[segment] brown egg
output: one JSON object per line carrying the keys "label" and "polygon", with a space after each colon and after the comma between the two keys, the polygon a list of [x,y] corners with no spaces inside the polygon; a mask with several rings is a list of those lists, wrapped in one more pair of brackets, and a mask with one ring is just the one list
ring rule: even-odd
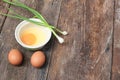
{"label": "brown egg", "polygon": [[32,66],[39,68],[42,67],[45,62],[45,57],[44,53],[40,51],[35,51],[37,52],[34,52],[31,58],[31,62]]}
{"label": "brown egg", "polygon": [[13,65],[20,65],[22,63],[23,59],[22,53],[18,50],[17,49],[14,49],[10,50],[10,51],[8,55],[8,58],[9,62]]}

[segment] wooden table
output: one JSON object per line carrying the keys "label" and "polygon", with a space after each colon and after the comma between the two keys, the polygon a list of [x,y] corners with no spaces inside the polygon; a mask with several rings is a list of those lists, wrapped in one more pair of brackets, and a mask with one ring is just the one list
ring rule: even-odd
{"label": "wooden table", "polygon": [[[25,49],[20,46],[16,41],[14,36],[14,32],[17,24],[20,23],[20,20],[2,16],[0,14],[0,80],[120,80],[120,25],[120,0],[20,0],[24,3],[40,12],[50,24],[55,26],[62,30],[64,30],[68,31],[69,35],[65,36],[61,36],[65,39],[65,44],[59,44],[57,40],[53,37],[49,43],[42,49],[41,49],[45,54],[47,59],[45,64],[42,68],[38,69],[31,66],[30,61],[31,56],[33,52]],[[23,64],[20,66],[13,66],[9,63],[8,62],[7,57],[8,53],[12,48],[16,48],[20,50],[23,54],[24,58]],[[4,3],[0,0],[0,12],[6,13],[10,13],[7,9],[8,7],[13,9],[17,12],[27,17],[32,17],[33,15],[29,12],[17,7],[12,6],[5,3]]]}

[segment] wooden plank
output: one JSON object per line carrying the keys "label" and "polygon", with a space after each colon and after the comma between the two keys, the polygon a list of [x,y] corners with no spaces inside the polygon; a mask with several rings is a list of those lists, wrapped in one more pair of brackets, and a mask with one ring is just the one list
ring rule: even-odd
{"label": "wooden plank", "polygon": [[[53,43],[52,41],[42,49],[44,51],[47,58],[46,64],[42,67],[44,68],[39,69],[33,68],[30,63],[30,58],[33,52],[29,51],[25,49],[20,46],[19,46],[14,37],[14,32],[16,25],[21,21],[16,19],[10,18],[7,17],[7,18],[3,27],[1,34],[3,42],[1,43],[4,44],[0,46],[0,52],[1,50],[0,55],[0,80],[46,80],[46,77],[48,72],[50,57],[52,49],[52,45]],[[50,23],[54,25],[58,23],[55,22],[57,22],[59,14],[61,2],[61,0],[38,0],[40,1],[34,0],[20,0],[24,3],[25,3],[31,7],[35,9],[36,9],[41,12],[48,21]],[[10,50],[11,49],[13,48],[16,48],[20,50],[23,54],[24,58],[23,64],[21,66],[17,67],[10,65],[7,60],[7,55]],[[16,7],[12,7],[14,6],[10,7],[12,8],[17,12],[23,15],[28,17],[32,17],[32,15],[28,12],[23,10]]]}
{"label": "wooden plank", "polygon": [[[3,1],[0,1],[0,12],[5,13],[9,12],[8,11],[6,8],[10,7],[9,6],[8,4],[3,3]],[[0,33],[2,28],[2,27],[4,23],[6,17],[1,15],[0,16]]]}
{"label": "wooden plank", "polygon": [[114,55],[113,53],[113,59],[112,72],[112,80],[120,80],[120,62],[119,64],[120,56],[120,36],[119,35],[120,29],[119,24],[120,26],[120,0],[115,0],[115,14],[114,27],[114,46],[113,51]]}
{"label": "wooden plank", "polygon": [[69,33],[69,35],[64,37],[65,41],[65,43],[61,45],[56,42],[54,48],[51,61],[49,72],[47,80],[110,80],[111,71],[112,49],[113,26],[113,22],[114,4],[114,0],[63,0],[62,2],[59,20],[58,25],[59,28],[63,30],[67,30]]}

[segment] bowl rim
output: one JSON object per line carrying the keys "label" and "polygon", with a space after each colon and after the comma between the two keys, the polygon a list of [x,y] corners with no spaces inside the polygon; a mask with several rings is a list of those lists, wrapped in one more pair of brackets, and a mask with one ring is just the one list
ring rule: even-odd
{"label": "bowl rim", "polygon": [[[31,23],[25,20],[24,20],[18,24],[15,30],[15,38],[18,43],[23,47],[31,49],[34,49],[41,48],[46,45],[49,41],[51,39],[52,33],[53,32],[49,31],[51,30],[46,27],[42,26],[40,27],[47,29],[49,32],[47,40],[42,44],[40,46],[40,44],[32,46],[27,45],[23,43],[20,39],[20,35],[19,35],[21,30],[24,26],[25,25]],[[40,21],[40,19],[34,18],[30,18],[30,20]]]}

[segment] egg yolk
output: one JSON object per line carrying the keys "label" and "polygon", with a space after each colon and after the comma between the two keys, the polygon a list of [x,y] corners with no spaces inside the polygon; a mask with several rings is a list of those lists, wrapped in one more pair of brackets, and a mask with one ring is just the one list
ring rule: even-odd
{"label": "egg yolk", "polygon": [[35,44],[36,40],[36,36],[32,33],[25,33],[21,35],[21,39],[23,43],[27,45],[31,45]]}

